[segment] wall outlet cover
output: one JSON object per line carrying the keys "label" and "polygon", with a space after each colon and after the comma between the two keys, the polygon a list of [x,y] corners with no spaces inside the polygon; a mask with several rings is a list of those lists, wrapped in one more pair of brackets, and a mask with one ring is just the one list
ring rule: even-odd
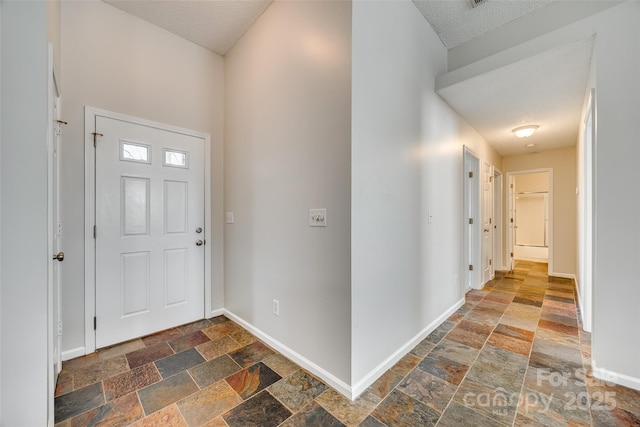
{"label": "wall outlet cover", "polygon": [[309,209],[309,225],[313,227],[326,227],[326,209]]}

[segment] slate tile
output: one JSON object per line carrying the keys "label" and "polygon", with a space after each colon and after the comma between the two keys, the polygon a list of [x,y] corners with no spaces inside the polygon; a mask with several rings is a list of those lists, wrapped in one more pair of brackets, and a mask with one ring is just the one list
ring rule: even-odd
{"label": "slate tile", "polygon": [[187,372],[184,371],[159,382],[146,387],[137,392],[146,414],[150,414],[180,400],[185,397],[198,391],[198,387]]}
{"label": "slate tile", "polygon": [[169,356],[174,354],[174,352],[166,342],[162,342],[153,346],[138,350],[127,354],[126,357],[130,368],[134,368]]}
{"label": "slate tile", "polygon": [[196,349],[193,348],[159,360],[154,363],[162,376],[165,379],[180,372],[205,362],[205,360]]}
{"label": "slate tile", "polygon": [[281,377],[263,363],[260,362],[242,370],[226,378],[225,381],[245,400],[271,385],[272,384],[281,379]]}
{"label": "slate tile", "polygon": [[221,415],[242,402],[240,396],[224,381],[220,381],[183,399],[176,403],[185,419],[190,426],[199,426],[208,422]]}
{"label": "slate tile", "polygon": [[291,416],[291,412],[283,405],[279,402],[265,390],[232,409],[222,416],[229,427],[246,427],[250,426],[271,427],[276,427]]}
{"label": "slate tile", "polygon": [[419,401],[396,390],[391,393],[380,403],[372,413],[372,415],[383,423],[390,426],[434,426],[440,417],[440,413],[434,409]]}
{"label": "slate tile", "polygon": [[312,402],[279,426],[282,427],[345,427],[345,425],[338,420],[321,406],[314,402]]}
{"label": "slate tile", "polygon": [[189,372],[200,388],[204,388],[225,378],[243,369],[226,354],[208,362],[200,364],[190,369]]}
{"label": "slate tile", "polygon": [[55,422],[57,423],[65,420],[86,411],[100,406],[105,403],[102,385],[101,381],[64,395],[58,397],[54,399],[55,411]]}
{"label": "slate tile", "polygon": [[294,413],[298,411],[307,405],[328,388],[325,384],[303,370],[299,370],[287,378],[277,382],[270,387],[269,392]]}

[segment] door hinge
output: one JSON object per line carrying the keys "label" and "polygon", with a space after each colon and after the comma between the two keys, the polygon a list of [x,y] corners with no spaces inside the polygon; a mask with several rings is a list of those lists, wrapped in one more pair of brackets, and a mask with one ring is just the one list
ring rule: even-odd
{"label": "door hinge", "polygon": [[469,218],[469,223],[470,225],[474,223],[473,218]]}
{"label": "door hinge", "polygon": [[473,171],[469,171],[468,176],[469,178],[473,178]]}
{"label": "door hinge", "polygon": [[95,132],[92,133],[93,137],[93,144],[95,148],[97,144],[97,137],[100,136],[100,137],[104,136],[103,134]]}
{"label": "door hinge", "polygon": [[97,317],[95,317],[94,316],[93,323],[94,330],[97,330]]}
{"label": "door hinge", "polygon": [[513,188],[513,184],[510,184],[510,188]]}
{"label": "door hinge", "polygon": [[96,239],[97,233],[97,228],[95,224],[93,227],[93,238]]}
{"label": "door hinge", "polygon": [[468,267],[469,271],[473,271],[473,265],[470,264]]}
{"label": "door hinge", "polygon": [[492,263],[492,259],[489,259],[489,264],[491,267]]}
{"label": "door hinge", "polygon": [[510,218],[510,223],[513,223],[514,222],[513,218]]}
{"label": "door hinge", "polygon": [[490,176],[489,179],[490,184],[493,180],[493,176]]}
{"label": "door hinge", "polygon": [[489,218],[489,224],[492,224],[492,218]]}
{"label": "door hinge", "polygon": [[514,255],[512,251],[510,254],[511,259],[512,258],[513,258]]}

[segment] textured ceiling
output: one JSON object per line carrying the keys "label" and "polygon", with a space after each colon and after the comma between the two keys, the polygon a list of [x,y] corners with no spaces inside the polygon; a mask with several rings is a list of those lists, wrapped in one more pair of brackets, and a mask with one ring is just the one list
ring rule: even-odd
{"label": "textured ceiling", "polygon": [[[537,55],[440,89],[438,93],[503,156],[548,150],[575,145],[577,139],[583,102],[585,94],[594,39],[588,38],[541,53]],[[536,124],[541,127],[530,138],[516,138],[511,129],[527,124]],[[529,143],[536,143],[532,149],[524,146]]]}
{"label": "textured ceiling", "polygon": [[172,1],[160,0],[103,0],[108,4],[136,16],[221,55],[226,53],[262,13],[266,10],[273,0],[177,0]]}
{"label": "textured ceiling", "polygon": [[555,0],[489,0],[473,9],[469,0],[413,0],[417,7],[433,28],[447,48],[453,48],[478,36],[525,15],[550,3]]}

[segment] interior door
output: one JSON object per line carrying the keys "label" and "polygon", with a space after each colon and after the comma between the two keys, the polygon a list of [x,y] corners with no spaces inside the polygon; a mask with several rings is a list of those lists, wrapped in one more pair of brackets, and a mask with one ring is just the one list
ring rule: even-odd
{"label": "interior door", "polygon": [[96,116],[95,130],[96,136],[96,349],[196,320],[204,318],[204,150],[204,142],[201,138],[122,120]]}
{"label": "interior door", "polygon": [[515,259],[514,255],[516,238],[517,227],[516,225],[517,221],[516,200],[515,178],[512,174],[509,177],[509,238],[508,246],[509,248],[509,270],[513,271],[515,267]]}
{"label": "interior door", "polygon": [[493,278],[493,192],[493,167],[485,162],[483,169],[483,212],[482,219],[483,223],[482,246],[483,281],[484,284]]}
{"label": "interior door", "polygon": [[52,246],[53,270],[52,281],[53,279],[53,307],[54,339],[53,343],[54,363],[54,368],[55,376],[59,374],[62,368],[61,349],[62,329],[61,306],[61,276],[62,262],[64,259],[64,252],[62,252],[62,237],[63,227],[60,212],[60,174],[59,170],[61,157],[60,146],[63,122],[60,119],[60,98],[56,97],[54,101],[54,120],[53,124],[54,130],[53,147],[52,176],[53,180],[52,185],[52,221],[53,225]]}

